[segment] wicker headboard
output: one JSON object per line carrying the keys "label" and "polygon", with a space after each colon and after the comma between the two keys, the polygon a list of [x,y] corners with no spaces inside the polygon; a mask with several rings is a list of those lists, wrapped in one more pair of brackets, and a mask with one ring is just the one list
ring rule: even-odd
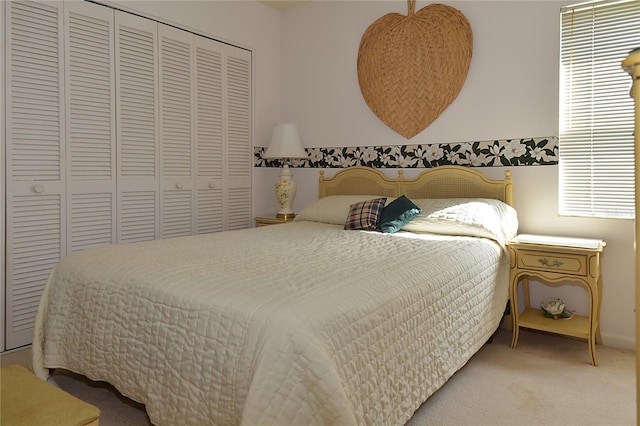
{"label": "wicker headboard", "polygon": [[402,170],[398,170],[398,177],[394,179],[386,177],[380,170],[359,166],[355,166],[338,171],[332,178],[324,178],[324,171],[320,171],[319,182],[319,198],[331,195],[378,195],[392,197],[396,197],[403,194],[409,198],[489,198],[501,200],[507,204],[513,205],[513,184],[510,171],[506,171],[504,180],[494,180],[486,178],[483,174],[467,167],[457,166],[442,166],[426,170],[413,179],[404,179],[404,174]]}

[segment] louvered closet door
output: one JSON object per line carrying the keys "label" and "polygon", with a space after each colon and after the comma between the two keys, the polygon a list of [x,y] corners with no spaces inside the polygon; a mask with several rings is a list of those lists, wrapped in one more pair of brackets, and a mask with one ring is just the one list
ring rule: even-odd
{"label": "louvered closet door", "polygon": [[110,244],[116,242],[116,184],[115,125],[115,84],[113,64],[114,51],[113,10],[87,2],[65,2],[66,29],[65,62],[66,67],[67,155],[67,253],[91,247]]}
{"label": "louvered closet door", "polygon": [[226,224],[228,230],[246,228],[251,227],[251,189],[252,141],[251,94],[251,52],[231,46],[226,46],[226,93],[226,118],[226,183],[227,187],[226,204]]}
{"label": "louvered closet door", "polygon": [[64,177],[65,159],[63,143],[64,138],[63,69],[62,7],[61,3],[49,2],[44,4],[11,1],[7,6],[6,41],[7,45],[6,62],[7,77],[6,128],[6,221],[6,350],[31,343],[34,323],[40,297],[50,271],[65,253],[65,222]]}
{"label": "louvered closet door", "polygon": [[196,198],[196,230],[198,234],[224,231],[224,167],[223,84],[223,65],[225,45],[202,37],[194,37],[195,53],[195,105],[196,129],[195,133],[197,189]]}
{"label": "louvered closet door", "polygon": [[193,234],[195,229],[194,146],[193,142],[194,136],[193,122],[194,118],[192,101],[193,82],[192,37],[191,33],[160,24],[158,25],[159,39],[160,130],[161,174],[160,215],[160,230],[162,238],[174,237]]}
{"label": "louvered closet door", "polygon": [[118,144],[118,242],[130,242],[152,240],[160,238],[159,225],[159,168],[159,157],[157,53],[157,23],[153,21],[125,13],[116,12],[116,61]]}

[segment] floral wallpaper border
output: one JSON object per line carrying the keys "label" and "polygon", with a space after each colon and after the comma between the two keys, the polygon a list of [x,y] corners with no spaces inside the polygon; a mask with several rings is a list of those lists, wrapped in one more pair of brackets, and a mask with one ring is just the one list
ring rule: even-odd
{"label": "floral wallpaper border", "polygon": [[[554,137],[513,139],[456,143],[447,143],[416,145],[398,145],[380,146],[305,148],[310,158],[290,160],[288,164],[292,167],[315,168],[341,168],[359,165],[377,168],[430,168],[445,165],[460,165],[472,167],[512,166],[558,165],[558,138]],[[282,167],[286,161],[278,160],[267,160],[262,157],[267,148],[264,147],[254,147],[254,167]]]}

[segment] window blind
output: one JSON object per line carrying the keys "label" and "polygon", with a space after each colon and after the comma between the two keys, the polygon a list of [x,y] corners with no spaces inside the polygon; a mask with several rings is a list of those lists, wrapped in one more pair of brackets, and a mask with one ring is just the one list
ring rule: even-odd
{"label": "window blind", "polygon": [[560,215],[609,218],[633,218],[635,210],[634,203],[634,173],[633,100],[629,95],[631,81],[628,75],[621,69],[620,64],[630,51],[640,46],[640,0],[609,0],[588,2],[561,8],[560,109],[559,159],[560,170],[559,207]]}

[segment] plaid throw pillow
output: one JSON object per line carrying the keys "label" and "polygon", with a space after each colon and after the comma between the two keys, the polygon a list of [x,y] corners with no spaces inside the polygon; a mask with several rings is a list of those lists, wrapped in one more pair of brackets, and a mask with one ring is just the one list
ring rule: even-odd
{"label": "plaid throw pillow", "polygon": [[380,220],[381,214],[386,202],[386,197],[358,202],[359,203],[351,204],[350,209],[344,228],[346,230],[376,230]]}

